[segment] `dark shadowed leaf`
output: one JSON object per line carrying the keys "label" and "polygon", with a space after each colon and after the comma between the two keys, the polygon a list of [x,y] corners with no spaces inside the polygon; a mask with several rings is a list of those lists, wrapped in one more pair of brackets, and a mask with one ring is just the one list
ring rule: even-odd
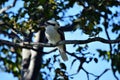
{"label": "dark shadowed leaf", "polygon": [[94,58],[94,60],[97,64],[98,63],[98,59],[96,58]]}
{"label": "dark shadowed leaf", "polygon": [[66,65],[64,63],[60,63],[60,65],[61,69],[67,70],[66,69]]}

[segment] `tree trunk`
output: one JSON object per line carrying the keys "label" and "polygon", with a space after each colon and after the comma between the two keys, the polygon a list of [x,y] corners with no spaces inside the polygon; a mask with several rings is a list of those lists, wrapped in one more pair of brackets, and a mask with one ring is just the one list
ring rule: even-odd
{"label": "tree trunk", "polygon": [[[22,76],[22,80],[37,80],[41,65],[42,61],[42,57],[43,53],[42,55],[43,51],[43,47],[38,47],[34,46],[32,47],[36,50],[28,49],[22,49],[22,70],[21,74]],[[44,42],[44,31],[38,31],[35,36],[35,42]]]}

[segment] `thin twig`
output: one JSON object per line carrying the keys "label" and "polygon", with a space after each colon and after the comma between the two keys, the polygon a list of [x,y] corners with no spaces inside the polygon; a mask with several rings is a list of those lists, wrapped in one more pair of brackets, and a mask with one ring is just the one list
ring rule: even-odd
{"label": "thin twig", "polygon": [[53,49],[48,52],[45,52],[48,54],[56,51],[58,49],[56,48],[54,49]]}
{"label": "thin twig", "polygon": [[94,74],[89,72],[82,67],[82,69],[85,73],[86,71],[86,74],[89,74],[95,77],[96,77],[98,76]]}
{"label": "thin twig", "polygon": [[[108,29],[108,25],[107,18],[108,20],[107,11],[105,14],[105,18],[104,16],[105,20],[104,26],[106,35],[109,41],[111,40],[109,34],[107,30]],[[119,80],[115,73],[115,71],[113,69],[113,64],[112,66],[113,61],[113,59],[111,63],[111,64],[114,77],[117,79],[115,80]],[[112,60],[112,52],[113,48],[112,50],[112,45],[113,44],[109,43],[110,51],[110,56]]]}
{"label": "thin twig", "polygon": [[18,0],[14,0],[13,4],[11,4],[8,6],[4,8],[3,7],[0,11],[0,15],[1,14],[11,8],[14,7],[17,1]]}
{"label": "thin twig", "polygon": [[98,76],[97,77],[95,80],[99,80],[99,78],[109,70],[111,69],[106,69]]}

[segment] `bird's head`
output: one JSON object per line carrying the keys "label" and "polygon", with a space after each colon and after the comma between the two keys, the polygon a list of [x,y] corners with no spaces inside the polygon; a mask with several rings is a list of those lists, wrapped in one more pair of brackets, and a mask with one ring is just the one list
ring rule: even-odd
{"label": "bird's head", "polygon": [[49,21],[45,22],[46,27],[54,26],[54,28],[58,29],[59,27],[59,25],[57,21],[53,20],[47,20]]}

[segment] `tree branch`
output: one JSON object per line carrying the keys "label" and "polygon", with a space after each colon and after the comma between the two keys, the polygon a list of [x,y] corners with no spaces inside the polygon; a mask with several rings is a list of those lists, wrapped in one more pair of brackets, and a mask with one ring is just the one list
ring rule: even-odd
{"label": "tree branch", "polygon": [[[106,35],[109,41],[110,39],[111,41],[109,34],[107,30],[108,28],[108,23],[107,21],[108,17],[107,13],[108,15],[108,13],[106,11],[105,15],[104,19],[105,17],[104,26]],[[110,51],[110,56],[112,60],[111,59],[111,63],[113,74],[116,79],[117,80],[119,80],[115,73],[117,71],[114,71],[113,64],[114,60],[113,62],[112,54],[113,48],[112,50],[112,45],[113,44],[109,43]]]}
{"label": "tree branch", "polygon": [[120,43],[120,39],[114,40],[108,40],[100,37],[96,37],[94,38],[90,38],[86,40],[69,40],[61,41],[54,45],[49,43],[45,43],[33,42],[27,42],[15,43],[8,41],[0,39],[0,44],[3,44],[16,47],[25,48],[32,49],[34,44],[34,46],[47,47],[54,47],[59,45],[68,44],[85,44],[98,41],[106,44],[111,44]]}
{"label": "tree branch", "polygon": [[1,14],[11,8],[14,7],[17,1],[18,0],[14,0],[13,4],[10,5],[6,7],[1,9],[0,11],[0,15]]}

